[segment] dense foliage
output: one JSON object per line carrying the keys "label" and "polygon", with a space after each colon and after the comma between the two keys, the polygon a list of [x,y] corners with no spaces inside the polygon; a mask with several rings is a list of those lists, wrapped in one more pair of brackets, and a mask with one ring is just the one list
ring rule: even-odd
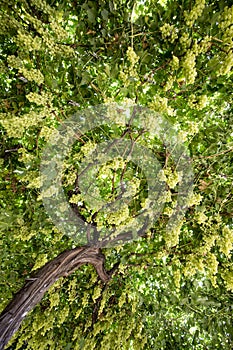
{"label": "dense foliage", "polygon": [[[166,186],[165,207],[155,225],[137,240],[102,250],[106,258],[106,269],[110,270],[115,264],[120,263],[107,284],[99,280],[94,268],[89,265],[83,266],[68,277],[60,279],[51,287],[42,300],[28,316],[9,344],[9,349],[198,349],[232,349],[233,343],[233,261],[232,257],[233,239],[233,117],[232,113],[233,5],[223,0],[195,0],[95,1],[3,0],[1,8],[1,26],[0,30],[1,54],[0,78],[2,87],[1,128],[0,228],[1,246],[1,272],[0,276],[1,310],[5,307],[32,272],[54,258],[60,253],[75,246],[77,242],[58,230],[44,209],[40,188],[40,166],[43,149],[52,132],[73,114],[90,106],[114,103],[145,106],[167,118],[176,130],[178,139],[189,149],[194,171],[194,190],[187,203],[188,209],[182,221],[167,234],[166,225],[176,204],[179,177],[174,162],[161,141],[147,137],[138,142],[149,147],[160,161]],[[143,172],[131,163],[126,166],[126,162],[120,158],[107,163],[102,167],[96,180],[101,196],[108,201],[120,194],[115,190],[121,181],[122,167],[135,199],[113,216],[109,216],[85,202],[85,196],[75,190],[75,166],[102,140],[122,136],[126,130],[121,124],[113,128],[106,125],[85,135],[73,145],[71,156],[66,158],[63,177],[64,190],[71,204],[88,222],[92,221],[99,229],[110,225],[117,227],[132,217],[146,203],[147,193]],[[125,137],[136,142],[141,130],[134,129]]]}

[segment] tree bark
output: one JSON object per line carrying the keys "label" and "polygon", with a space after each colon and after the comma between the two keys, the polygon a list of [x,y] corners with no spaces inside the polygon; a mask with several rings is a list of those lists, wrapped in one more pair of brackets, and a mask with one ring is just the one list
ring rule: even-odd
{"label": "tree bark", "polygon": [[87,246],[76,248],[62,253],[53,260],[47,263],[35,273],[35,275],[27,280],[23,287],[18,291],[12,300],[3,311],[0,316],[0,350],[4,349],[4,348],[13,335],[19,328],[23,320],[31,309],[39,303],[50,286],[56,282],[61,277],[65,277],[69,275],[82,265],[88,263],[92,264],[95,268],[99,276],[103,282],[108,282],[109,277],[104,268],[104,263],[105,257],[101,253],[99,248]]}

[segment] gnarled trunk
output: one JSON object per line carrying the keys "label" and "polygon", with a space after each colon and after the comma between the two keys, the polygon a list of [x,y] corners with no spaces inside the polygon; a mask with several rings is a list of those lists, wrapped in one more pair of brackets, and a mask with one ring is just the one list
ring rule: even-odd
{"label": "gnarled trunk", "polygon": [[54,283],[61,277],[68,276],[79,267],[84,264],[89,263],[94,266],[100,278],[106,283],[109,277],[104,268],[104,255],[100,252],[99,248],[86,246],[82,247],[76,248],[62,253],[53,260],[47,263],[35,273],[33,277],[28,279],[22,288],[17,293],[14,298],[3,311],[0,316],[0,349],[2,350],[16,331],[17,331],[21,323],[27,314],[36,304],[40,302],[45,293],[53,283]]}

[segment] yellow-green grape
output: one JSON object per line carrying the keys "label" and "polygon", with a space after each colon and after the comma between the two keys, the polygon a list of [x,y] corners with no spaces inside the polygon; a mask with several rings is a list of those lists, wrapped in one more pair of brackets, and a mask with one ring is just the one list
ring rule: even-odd
{"label": "yellow-green grape", "polygon": [[179,40],[179,42],[182,48],[185,49],[190,47],[191,45],[192,39],[189,35],[188,33],[184,32],[181,36]]}
{"label": "yellow-green grape", "polygon": [[181,271],[178,269],[174,271],[173,274],[174,283],[177,289],[179,290],[180,288],[181,275]]}
{"label": "yellow-green grape", "polygon": [[164,191],[160,196],[157,201],[159,202],[157,203],[167,203],[172,202],[171,193],[169,189],[168,191]]}
{"label": "yellow-green grape", "polygon": [[190,206],[188,207],[195,205],[199,205],[201,202],[203,198],[200,194],[194,193],[193,193],[189,196],[188,201],[187,205]]}
{"label": "yellow-green grape", "polygon": [[50,308],[52,308],[58,305],[59,305],[60,300],[60,296],[59,292],[54,292],[56,293],[52,293],[49,298],[50,304]]}
{"label": "yellow-green grape", "polygon": [[160,26],[160,30],[162,34],[163,39],[165,39],[171,42],[172,44],[178,37],[178,29],[173,25],[168,24],[170,23],[165,23],[161,28]]}
{"label": "yellow-green grape", "polygon": [[207,36],[204,37],[198,46],[197,53],[202,54],[202,53],[206,53],[210,47],[211,45],[212,37],[207,35]]}
{"label": "yellow-green grape", "polygon": [[120,80],[122,80],[124,84],[128,83],[129,77],[128,73],[126,73],[126,72],[122,70],[121,72],[120,70],[119,76]]}
{"label": "yellow-green grape", "polygon": [[233,53],[231,49],[226,55],[224,58],[223,62],[221,64],[220,68],[217,73],[218,76],[222,75],[226,75],[231,72],[231,71],[233,64]]}
{"label": "yellow-green grape", "polygon": [[170,217],[173,213],[173,209],[169,207],[166,207],[163,212],[163,214],[168,215]]}
{"label": "yellow-green grape", "polygon": [[171,189],[174,189],[175,187],[182,177],[182,174],[180,173],[175,172],[177,171],[172,171],[172,169],[170,168],[166,168],[168,169],[164,169],[164,173],[166,176],[166,182]]}
{"label": "yellow-green grape", "polygon": [[211,273],[211,274],[215,275],[217,273],[218,269],[218,265],[219,263],[215,255],[214,254],[209,252],[209,254],[208,252],[205,258],[205,262],[207,266],[207,267]]}
{"label": "yellow-green grape", "polygon": [[[197,97],[193,94],[192,93],[189,97],[188,102],[189,107],[190,107],[194,109],[201,110],[207,106],[208,102],[208,97],[206,95],[202,95]],[[198,125],[197,122],[196,125]]]}
{"label": "yellow-green grape", "polygon": [[43,266],[47,263],[48,259],[47,254],[39,254],[33,267],[32,270],[33,271]]}
{"label": "yellow-green grape", "polygon": [[185,77],[186,81],[186,84],[193,84],[197,75],[197,72],[195,67],[196,63],[196,55],[190,50],[189,49],[182,61],[183,73]]}
{"label": "yellow-green grape", "polygon": [[190,277],[196,274],[197,271],[203,272],[204,270],[204,262],[202,257],[199,256],[201,255],[190,254],[186,259],[186,264],[184,268],[183,267],[183,272],[185,276]]}
{"label": "yellow-green grape", "polygon": [[67,39],[68,35],[67,31],[63,28],[62,27],[60,23],[59,25],[56,19],[54,21],[54,19],[50,22],[50,26],[56,36],[59,41],[62,41]]}
{"label": "yellow-green grape", "polygon": [[135,52],[132,47],[128,47],[126,54],[128,59],[131,64],[132,67],[134,67],[139,60],[139,58]]}
{"label": "yellow-green grape", "polygon": [[97,286],[94,290],[92,297],[93,302],[94,301],[100,297],[102,289],[100,286]]}
{"label": "yellow-green grape", "polygon": [[208,220],[208,217],[202,212],[197,213],[195,216],[196,221],[197,219],[198,224],[200,224],[200,225],[204,223]]}
{"label": "yellow-green grape", "polygon": [[52,102],[53,98],[53,96],[52,94],[48,92],[43,91],[39,94],[34,92],[31,92],[28,94],[26,96],[29,101],[34,103],[38,105],[45,105]]}
{"label": "yellow-green grape", "polygon": [[171,66],[173,70],[177,70],[179,67],[179,58],[173,55],[172,60],[170,63],[170,67]]}
{"label": "yellow-green grape", "polygon": [[20,71],[24,77],[30,81],[34,81],[39,85],[43,84],[44,80],[44,77],[42,73],[37,69],[32,69],[20,68]]}
{"label": "yellow-green grape", "polygon": [[219,26],[223,31],[227,29],[228,27],[232,26],[233,20],[233,6],[231,7],[225,6],[223,12],[221,14]]}
{"label": "yellow-green grape", "polygon": [[195,4],[191,11],[190,12],[186,11],[185,10],[184,15],[187,26],[192,27],[194,23],[197,19],[202,13],[205,7],[205,0],[196,0]]}
{"label": "yellow-green grape", "polygon": [[174,81],[174,78],[171,76],[170,76],[167,81],[164,87],[164,91],[167,91],[171,89],[173,85]]}
{"label": "yellow-green grape", "polygon": [[69,306],[67,305],[65,305],[65,308],[64,306],[61,313],[59,313],[57,321],[57,326],[60,327],[64,322],[68,316],[69,314]]}
{"label": "yellow-green grape", "polygon": [[155,95],[152,102],[149,105],[149,107],[157,112],[163,113],[167,113],[168,115],[172,116],[176,115],[176,111],[168,105],[168,99],[164,97],[158,96],[160,95]]}
{"label": "yellow-green grape", "polygon": [[204,236],[203,240],[204,240],[203,246],[200,248],[200,252],[204,255],[205,255],[209,252],[210,252],[211,249],[215,244],[217,237],[217,235],[212,234],[209,236]]}
{"label": "yellow-green grape", "polygon": [[219,246],[221,252],[225,254],[228,257],[232,256],[230,255],[232,249],[233,251],[233,230],[226,226],[224,226],[222,230],[222,237],[219,237],[217,241],[217,245]]}
{"label": "yellow-green grape", "polygon": [[7,58],[7,61],[9,65],[10,66],[14,68],[18,69],[22,67],[22,62],[20,58],[13,55],[9,55]]}
{"label": "yellow-green grape", "polygon": [[106,215],[106,219],[108,223],[113,225],[117,225],[117,226],[122,223],[128,218],[130,213],[129,214],[129,209],[127,204],[122,204],[120,210],[116,211],[113,212]]}
{"label": "yellow-green grape", "polygon": [[29,52],[34,50],[36,51],[40,51],[42,47],[42,39],[38,36],[34,37],[34,38],[28,33],[23,33],[22,31],[18,31],[18,34],[15,40],[15,41],[20,47],[24,46]]}
{"label": "yellow-green grape", "polygon": [[81,147],[81,151],[85,157],[88,156],[92,154],[96,148],[96,143],[92,142],[93,141],[89,141],[87,142]]}
{"label": "yellow-green grape", "polygon": [[167,231],[164,237],[166,244],[167,247],[170,248],[177,245],[179,243],[179,239],[180,233],[183,223],[183,221],[176,223],[176,225],[172,226],[169,231],[168,233]]}
{"label": "yellow-green grape", "polygon": [[208,102],[208,97],[205,95],[201,95],[203,96],[200,96],[198,103],[197,109],[200,110],[206,107]]}
{"label": "yellow-green grape", "polygon": [[221,274],[222,278],[223,278],[226,285],[227,290],[233,291],[233,271],[232,267],[229,269],[225,269]]}

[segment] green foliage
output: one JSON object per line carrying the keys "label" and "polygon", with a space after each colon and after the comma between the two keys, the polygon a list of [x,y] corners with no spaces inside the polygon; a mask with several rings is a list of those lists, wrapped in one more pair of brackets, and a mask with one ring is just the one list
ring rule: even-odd
{"label": "green foliage", "polygon": [[[2,246],[0,284],[2,310],[32,271],[75,244],[72,240],[59,232],[45,212],[40,195],[40,163],[43,148],[53,131],[76,111],[102,103],[116,102],[129,104],[136,103],[163,114],[176,127],[178,138],[189,148],[195,175],[194,193],[189,199],[189,208],[182,222],[168,234],[165,228],[175,206],[179,177],[173,161],[165,151],[161,141],[147,138],[138,142],[146,142],[159,160],[163,169],[162,174],[167,188],[164,211],[149,232],[137,241],[103,251],[109,270],[118,260],[121,264],[106,287],[98,280],[92,267],[86,266],[52,286],[39,305],[28,315],[21,328],[13,338],[8,349],[144,349],[231,349],[233,344],[232,334],[233,262],[232,258],[233,238],[233,156],[232,75],[233,53],[233,7],[222,1],[199,0],[195,1],[118,1],[51,1],[47,0],[19,1],[4,1],[2,3],[0,36],[1,48],[0,79],[2,87],[0,169],[0,241]],[[104,213],[96,214],[99,208],[90,208],[81,194],[74,191],[76,165],[100,142],[121,134],[126,130],[120,124],[114,129],[107,126],[93,130],[75,143],[64,167],[63,186],[70,203],[81,206],[82,216],[100,226],[120,225],[122,220],[129,220],[145,203],[147,195],[143,172],[132,164],[128,164],[124,175],[136,199],[114,216],[104,217]],[[101,197],[108,201],[120,194],[116,189],[120,182],[121,169],[127,164],[120,158],[104,165],[98,174],[97,185]],[[93,316],[97,311],[96,322],[92,324]],[[139,130],[134,130],[134,138]]]}

